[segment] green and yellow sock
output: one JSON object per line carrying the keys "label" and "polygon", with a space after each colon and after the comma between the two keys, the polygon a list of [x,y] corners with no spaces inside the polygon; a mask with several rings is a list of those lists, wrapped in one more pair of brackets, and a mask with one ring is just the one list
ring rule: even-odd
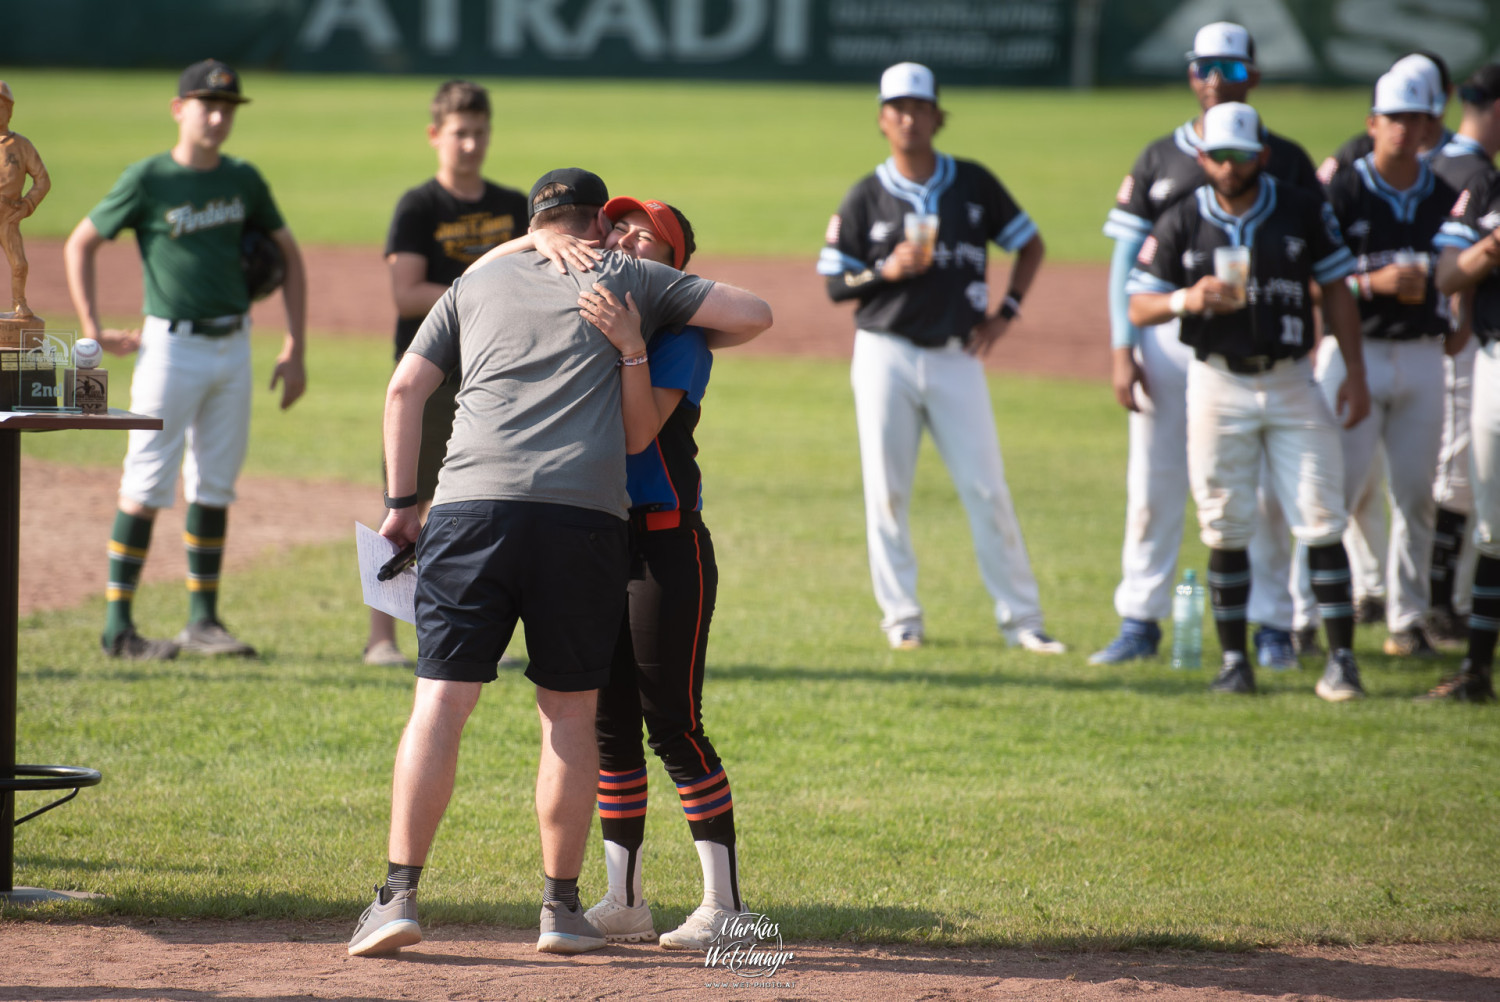
{"label": "green and yellow sock", "polygon": [[217,621],[217,599],[227,523],[227,509],[210,507],[191,502],[187,509],[183,538],[186,549],[188,574],[187,587],[189,594],[189,622]]}
{"label": "green and yellow sock", "polygon": [[154,520],[117,511],[108,546],[107,615],[102,640],[106,646],[110,645],[119,635],[132,627],[132,603],[144,562],[148,553]]}

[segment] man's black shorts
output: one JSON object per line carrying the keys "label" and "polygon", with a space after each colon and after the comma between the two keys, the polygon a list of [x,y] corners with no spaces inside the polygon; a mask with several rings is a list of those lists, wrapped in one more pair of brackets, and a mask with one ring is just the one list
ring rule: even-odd
{"label": "man's black shorts", "polygon": [[515,501],[480,500],[435,505],[419,537],[417,555],[416,620],[420,656],[416,670],[417,677],[485,683],[497,678],[497,667],[519,619],[523,624],[530,663],[525,675],[538,686],[564,692],[600,689],[609,678],[612,652],[625,607],[629,562],[627,522],[607,513],[565,505]]}

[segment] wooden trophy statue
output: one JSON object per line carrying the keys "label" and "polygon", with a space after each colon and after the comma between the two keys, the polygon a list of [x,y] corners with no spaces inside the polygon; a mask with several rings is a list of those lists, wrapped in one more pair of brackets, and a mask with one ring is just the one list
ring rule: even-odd
{"label": "wooden trophy statue", "polygon": [[[11,267],[10,300],[0,299],[0,309],[9,301],[12,310],[0,313],[0,409],[8,409],[20,401],[21,373],[30,366],[26,355],[41,345],[46,322],[33,313],[27,304],[25,291],[28,267],[20,231],[20,222],[31,215],[51,188],[50,178],[34,144],[9,128],[15,100],[7,83],[0,81],[0,248]],[[28,175],[31,179],[30,190],[25,190]]]}
{"label": "wooden trophy statue", "polygon": [[[45,325],[28,307],[25,294],[28,266],[20,233],[20,223],[34,212],[51,188],[49,175],[34,145],[27,139],[9,128],[15,101],[7,83],[0,81],[0,248],[10,264],[12,312],[0,312],[0,347],[20,348],[20,330],[40,329]],[[23,193],[28,175],[31,179],[30,188]]]}

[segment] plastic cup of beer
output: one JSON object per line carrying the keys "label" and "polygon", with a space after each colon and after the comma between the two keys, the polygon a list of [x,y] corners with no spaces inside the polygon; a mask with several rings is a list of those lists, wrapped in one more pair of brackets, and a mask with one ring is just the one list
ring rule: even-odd
{"label": "plastic cup of beer", "polygon": [[1231,294],[1236,305],[1243,306],[1246,301],[1246,291],[1250,270],[1250,248],[1242,246],[1216,248],[1214,252],[1214,270],[1216,278],[1231,287]]}
{"label": "plastic cup of beer", "polygon": [[916,245],[920,250],[924,266],[931,264],[937,235],[939,218],[936,214],[909,212],[904,215],[905,240]]}
{"label": "plastic cup of beer", "polygon": [[1423,274],[1420,281],[1403,279],[1398,286],[1398,301],[1405,304],[1419,304],[1425,301],[1426,295],[1427,275],[1430,263],[1430,259],[1428,254],[1407,249],[1396,251],[1395,264],[1402,268],[1419,268]]}

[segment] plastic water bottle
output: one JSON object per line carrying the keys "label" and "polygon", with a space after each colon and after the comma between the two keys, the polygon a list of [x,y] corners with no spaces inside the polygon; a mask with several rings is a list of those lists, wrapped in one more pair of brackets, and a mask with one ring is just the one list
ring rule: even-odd
{"label": "plastic water bottle", "polygon": [[1202,634],[1205,609],[1205,589],[1197,579],[1196,571],[1190,568],[1185,571],[1181,582],[1175,587],[1173,603],[1172,669],[1199,669],[1202,664]]}

